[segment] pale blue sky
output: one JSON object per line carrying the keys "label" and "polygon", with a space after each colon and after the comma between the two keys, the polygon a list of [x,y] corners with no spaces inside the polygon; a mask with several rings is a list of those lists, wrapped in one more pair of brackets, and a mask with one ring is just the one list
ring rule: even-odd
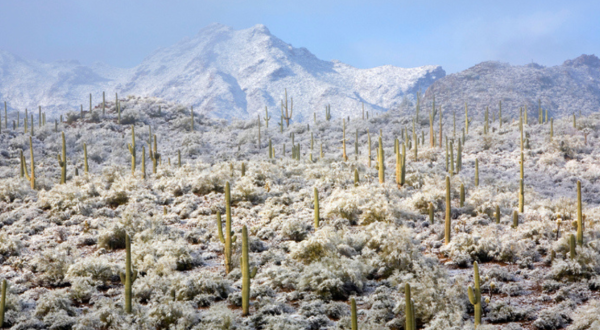
{"label": "pale blue sky", "polygon": [[460,71],[485,60],[498,60],[515,64],[534,62],[546,65],[556,65],[585,53],[600,55],[600,1],[377,1],[328,1],[324,0],[290,1],[257,1],[123,0],[46,0],[0,0],[0,50],[6,50],[24,58],[51,61],[62,59],[76,59],[85,64],[101,61],[118,67],[133,67],[158,47],[168,46],[187,36],[195,35],[201,28],[215,21],[241,30],[259,23],[265,24],[274,35],[296,47],[306,47],[318,57],[325,60],[337,59],[354,66],[364,68],[388,64],[404,67],[439,64],[449,73]]}

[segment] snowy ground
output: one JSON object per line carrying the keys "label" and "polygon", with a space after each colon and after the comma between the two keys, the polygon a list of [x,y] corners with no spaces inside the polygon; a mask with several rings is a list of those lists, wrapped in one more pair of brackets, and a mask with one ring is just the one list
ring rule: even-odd
{"label": "snowy ground", "polygon": [[[394,139],[407,127],[412,135],[412,118],[404,108],[368,120],[354,119],[346,123],[347,161],[342,160],[342,118],[327,120],[319,112],[316,124],[292,124],[280,134],[277,122],[261,123],[261,148],[258,148],[257,120],[228,122],[195,116],[194,131],[190,133],[190,112],[185,107],[157,99],[131,97],[121,100],[122,120],[118,125],[113,103],[109,103],[105,117],[98,106],[82,120],[74,113],[56,128],[53,122],[39,128],[36,120],[33,141],[37,190],[31,190],[28,180],[20,177],[19,149],[30,166],[29,137],[22,125],[16,131],[2,127],[0,138],[0,244],[1,276],[10,283],[5,325],[20,329],[349,329],[349,298],[357,300],[360,329],[404,329],[404,283],[411,283],[418,329],[473,329],[473,308],[467,297],[467,287],[473,283],[472,261],[480,263],[484,308],[482,329],[599,329],[600,301],[600,161],[598,115],[577,118],[577,128],[573,128],[572,117],[554,121],[554,139],[549,138],[550,125],[533,123],[524,127],[529,141],[525,151],[525,212],[519,215],[519,227],[512,227],[512,213],[517,207],[520,151],[519,122],[507,117],[501,129],[493,121],[489,135],[483,135],[481,117],[472,120],[462,155],[462,171],[452,176],[452,242],[444,246],[445,179],[447,174],[445,148],[430,148],[428,114],[422,113],[416,128],[419,138],[424,131],[425,145],[418,145],[418,159],[407,149],[406,184],[400,188],[395,182]],[[252,282],[251,316],[241,317],[240,243],[235,243],[234,270],[226,275],[215,220],[217,211],[224,213],[224,183],[231,183],[234,232],[239,233],[243,225],[249,226],[251,263],[259,268]],[[134,311],[130,316],[123,309],[123,286],[118,275],[124,268],[124,233],[132,237],[133,266],[140,274],[133,287]],[[585,244],[571,260],[567,237],[576,230],[571,221],[576,217],[576,181],[581,180],[585,217]],[[146,158],[146,180],[141,173],[142,146],[148,154],[149,129],[156,135],[162,163],[154,175],[150,158]],[[66,132],[69,181],[61,186],[57,156],[61,151],[61,131]],[[385,147],[386,183],[378,183],[375,155],[380,130]],[[131,176],[131,157],[128,150],[133,122],[135,126],[137,161],[136,176]],[[313,188],[319,189],[322,220],[315,231],[313,219]],[[444,135],[454,136],[452,114],[444,113]],[[291,160],[292,132],[294,141],[301,144],[301,160]],[[87,145],[90,173],[84,174],[82,143]],[[465,206],[459,208],[459,186],[463,182],[466,192]],[[474,186],[474,159],[479,159],[479,187]],[[434,224],[430,223],[426,212],[430,202],[435,206]],[[463,118],[456,118],[456,138],[462,136]],[[372,160],[369,168],[367,130],[371,134]],[[492,213],[499,204],[502,220],[496,224]],[[275,149],[275,159],[268,159],[269,138]],[[556,230],[558,213],[563,218],[558,239]],[[359,170],[360,184],[354,185],[353,172]],[[177,167],[177,150],[181,151],[183,167]],[[241,177],[241,162],[245,163],[246,175]],[[359,155],[354,151],[357,130]],[[314,152],[310,148],[311,134],[314,138]],[[318,154],[322,143],[324,158]]]}

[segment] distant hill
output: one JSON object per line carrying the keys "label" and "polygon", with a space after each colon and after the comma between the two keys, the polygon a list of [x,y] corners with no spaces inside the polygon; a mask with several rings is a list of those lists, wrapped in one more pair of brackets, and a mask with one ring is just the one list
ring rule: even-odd
{"label": "distant hill", "polygon": [[562,65],[549,67],[545,67],[534,63],[522,66],[514,66],[504,63],[490,61],[481,63],[461,72],[448,75],[434,82],[426,91],[423,101],[424,107],[430,107],[433,94],[437,104],[443,106],[443,111],[448,115],[455,110],[461,117],[464,113],[464,103],[467,102],[469,109],[469,116],[473,115],[477,118],[482,118],[487,105],[491,111],[497,112],[499,101],[502,101],[502,108],[503,116],[518,116],[519,107],[527,105],[529,113],[529,120],[537,119],[538,99],[543,109],[548,109],[549,115],[556,118],[566,116],[575,113],[589,114],[600,110],[600,59],[593,55],[582,55],[575,59],[565,61]]}

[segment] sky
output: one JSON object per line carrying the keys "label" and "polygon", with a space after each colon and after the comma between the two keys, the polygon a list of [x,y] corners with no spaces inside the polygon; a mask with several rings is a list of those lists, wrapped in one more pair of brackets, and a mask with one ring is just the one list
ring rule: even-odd
{"label": "sky", "polygon": [[324,61],[336,59],[361,69],[390,64],[401,67],[414,67],[424,65],[440,65],[449,73],[461,71],[483,61],[494,60],[516,64],[536,63],[548,66],[555,65],[583,54],[600,54],[600,1],[490,1],[401,1],[307,0],[303,1],[231,0],[208,1],[176,0],[78,0],[28,1],[0,0],[0,50],[7,51],[26,59],[35,59],[47,62],[75,59],[86,65],[99,62],[125,68],[134,67],[157,48],[171,45],[186,37],[192,36],[208,24],[218,22],[240,30],[259,24],[267,25],[272,34],[295,47],[305,47]]}

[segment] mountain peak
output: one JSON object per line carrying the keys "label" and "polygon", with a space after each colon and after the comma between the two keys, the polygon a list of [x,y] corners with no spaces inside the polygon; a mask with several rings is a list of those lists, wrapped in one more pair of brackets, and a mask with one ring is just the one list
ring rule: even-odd
{"label": "mountain peak", "polygon": [[592,54],[593,55],[589,55],[583,54],[582,55],[572,60],[567,60],[562,64],[565,66],[569,66],[576,67],[585,66],[597,68],[600,67],[600,59],[596,56]]}

